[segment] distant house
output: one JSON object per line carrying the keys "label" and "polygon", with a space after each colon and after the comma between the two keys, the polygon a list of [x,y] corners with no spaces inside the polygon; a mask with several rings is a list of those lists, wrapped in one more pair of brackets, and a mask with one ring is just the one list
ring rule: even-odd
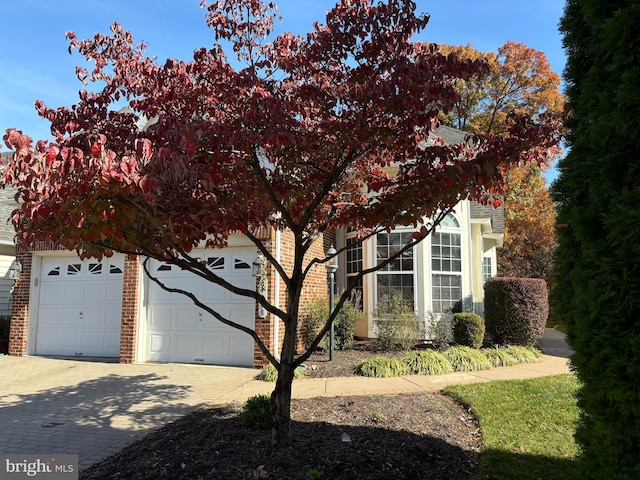
{"label": "distant house", "polygon": [[[15,189],[0,189],[0,316],[9,316],[11,311],[10,302],[10,293],[13,281],[10,277],[9,271],[15,259],[15,231],[10,222],[11,213],[16,207],[14,196],[15,194]],[[9,152],[2,152],[2,165],[5,162],[10,154]]]}
{"label": "distant house", "polygon": [[[17,259],[23,263],[24,269],[14,295],[9,353],[13,355],[58,355],[80,357],[117,357],[124,363],[150,361],[259,366],[267,361],[248,335],[222,324],[181,295],[167,293],[145,275],[139,259],[117,255],[101,260],[80,260],[75,253],[59,249],[57,245],[44,243],[30,251],[19,251]],[[496,249],[502,245],[504,212],[464,200],[433,235],[384,270],[367,276],[358,288],[363,294],[363,308],[369,319],[357,326],[356,336],[375,337],[373,318],[379,305],[396,294],[408,300],[427,328],[429,319],[449,314],[454,305],[459,304],[468,310],[482,311],[484,280],[496,273]],[[213,306],[228,318],[256,330],[270,350],[277,354],[281,347],[283,328],[271,315],[260,311],[251,299],[236,296],[174,265],[152,260],[151,272],[168,285],[177,285],[196,294],[202,301]],[[256,247],[244,236],[230,237],[228,247],[219,250],[201,249],[192,252],[218,274],[236,285],[248,288],[262,288],[273,305],[283,305],[285,286],[271,267],[260,281],[252,276],[252,266],[258,255]],[[336,275],[338,288],[345,285],[349,277],[385,258],[411,238],[411,228],[399,227],[390,233],[381,233],[359,245],[350,246],[352,234],[346,230],[316,241],[310,254],[320,258],[334,240],[342,252],[339,257],[339,269]],[[259,234],[274,256],[287,270],[293,247],[289,232],[266,230]],[[317,265],[312,269],[303,293],[304,301],[328,294],[325,266]],[[443,127],[438,133],[448,143],[457,143],[465,137],[463,132]]]}

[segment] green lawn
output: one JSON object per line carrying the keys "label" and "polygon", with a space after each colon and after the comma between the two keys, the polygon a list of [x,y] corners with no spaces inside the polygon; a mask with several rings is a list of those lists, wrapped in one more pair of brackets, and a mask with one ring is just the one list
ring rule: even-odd
{"label": "green lawn", "polygon": [[574,375],[561,375],[530,380],[493,382],[482,384],[448,387],[444,392],[469,407],[479,420],[483,438],[480,472],[477,478],[506,479],[521,479],[568,480],[576,478],[575,460],[578,450],[573,435],[578,417],[575,395],[578,385]]}

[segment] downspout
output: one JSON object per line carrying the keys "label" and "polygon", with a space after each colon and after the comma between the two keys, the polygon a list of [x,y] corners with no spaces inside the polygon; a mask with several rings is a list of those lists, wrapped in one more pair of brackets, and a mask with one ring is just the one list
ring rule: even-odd
{"label": "downspout", "polygon": [[[279,317],[272,315],[274,323],[273,333],[274,331],[273,352],[276,359],[280,360],[279,345]],[[274,269],[274,307],[280,309],[280,282],[281,278],[277,269]],[[281,257],[281,230],[276,230],[275,235],[275,258],[278,263],[280,263]]]}
{"label": "downspout", "polygon": [[[471,267],[467,269],[468,278],[469,296],[471,300],[471,312],[475,312],[475,306],[473,288],[474,275],[473,254],[473,233],[471,221],[470,204],[467,200],[466,207],[466,222],[468,233],[469,234],[464,236],[468,239],[468,249],[469,267]],[[463,301],[463,307],[464,305],[464,299]]]}

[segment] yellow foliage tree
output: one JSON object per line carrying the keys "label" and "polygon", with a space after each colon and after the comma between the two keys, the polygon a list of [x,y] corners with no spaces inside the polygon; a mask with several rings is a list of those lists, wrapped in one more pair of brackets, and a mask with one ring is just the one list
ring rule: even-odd
{"label": "yellow foliage tree", "polygon": [[[560,76],[553,72],[545,54],[520,43],[508,41],[496,52],[483,53],[475,49],[469,44],[462,46],[440,45],[439,49],[442,54],[453,54],[470,60],[485,59],[487,66],[484,74],[465,79],[456,79],[456,89],[460,99],[455,109],[440,120],[444,123],[459,129],[475,133],[505,134],[510,126],[510,113],[527,114],[538,120],[542,115],[560,115],[564,108],[564,98],[559,89]],[[507,173],[508,190],[505,199],[505,245],[498,253],[498,272],[500,276],[539,277],[551,282],[552,255],[555,245],[555,217],[554,208],[542,172],[550,166],[550,161],[541,168],[512,166]]]}

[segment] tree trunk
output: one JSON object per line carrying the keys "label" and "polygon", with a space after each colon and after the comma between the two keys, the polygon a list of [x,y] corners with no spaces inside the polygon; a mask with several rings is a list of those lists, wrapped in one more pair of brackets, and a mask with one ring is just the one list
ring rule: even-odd
{"label": "tree trunk", "polygon": [[285,325],[285,332],[283,340],[283,347],[281,351],[280,366],[275,388],[271,396],[271,403],[273,411],[272,444],[277,447],[281,447],[291,445],[292,441],[290,407],[291,403],[292,385],[294,374],[293,362],[296,354],[296,338],[297,322],[289,320]]}
{"label": "tree trunk", "polygon": [[284,447],[292,444],[291,418],[290,411],[292,389],[293,371],[290,364],[288,365],[282,364],[276,383],[275,388],[271,396],[271,403],[273,410],[272,445],[278,447]]}

